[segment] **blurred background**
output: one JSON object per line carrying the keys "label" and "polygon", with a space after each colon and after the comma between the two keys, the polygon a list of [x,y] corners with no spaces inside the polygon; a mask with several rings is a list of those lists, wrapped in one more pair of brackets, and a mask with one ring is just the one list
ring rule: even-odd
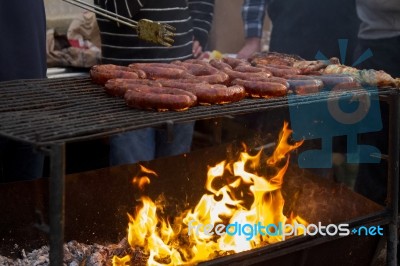
{"label": "blurred background", "polygon": [[[215,0],[215,12],[213,26],[211,33],[208,51],[217,50],[223,53],[235,54],[242,46],[244,41],[243,25],[241,15],[241,7],[243,3],[243,0]],[[53,29],[61,34],[66,33],[73,19],[78,17],[82,14],[83,10],[61,0],[44,0],[46,9],[47,21],[47,25],[48,29]],[[263,41],[263,50],[268,50],[269,35],[271,26],[269,19],[266,17],[265,21]],[[93,3],[93,0],[83,0],[89,3]]]}

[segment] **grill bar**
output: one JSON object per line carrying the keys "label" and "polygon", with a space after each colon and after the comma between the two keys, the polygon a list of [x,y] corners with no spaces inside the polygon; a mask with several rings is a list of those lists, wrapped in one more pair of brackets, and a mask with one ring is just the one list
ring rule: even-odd
{"label": "grill bar", "polygon": [[[141,128],[162,126],[168,121],[179,123],[259,111],[288,105],[288,97],[264,99],[247,99],[234,103],[222,105],[198,106],[182,112],[159,112],[131,109],[126,106],[123,99],[110,97],[106,95],[101,87],[92,83],[89,78],[74,78],[39,80],[22,80],[0,83],[0,135],[37,145],[50,145],[56,143],[89,139]],[[318,94],[296,97],[296,104],[309,104],[330,98],[335,97],[332,93],[323,92]],[[382,89],[378,94],[389,94],[392,89]],[[365,93],[356,90],[352,93]]]}

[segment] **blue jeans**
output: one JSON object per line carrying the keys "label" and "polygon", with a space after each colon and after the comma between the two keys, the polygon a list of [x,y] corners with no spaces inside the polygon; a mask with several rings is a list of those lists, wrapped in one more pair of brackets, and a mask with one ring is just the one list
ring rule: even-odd
{"label": "blue jeans", "polygon": [[0,183],[6,182],[10,182],[26,180],[32,180],[37,178],[42,177],[43,172],[44,158],[43,154],[35,150],[35,148],[29,144],[18,142],[1,137],[0,138]]}
{"label": "blue jeans", "polygon": [[168,141],[168,135],[166,130],[150,128],[141,129],[117,135],[110,138],[110,165],[129,164],[141,161],[149,161],[159,157],[176,155],[189,152],[191,147],[194,127],[194,122],[179,124],[173,125],[172,140]]}

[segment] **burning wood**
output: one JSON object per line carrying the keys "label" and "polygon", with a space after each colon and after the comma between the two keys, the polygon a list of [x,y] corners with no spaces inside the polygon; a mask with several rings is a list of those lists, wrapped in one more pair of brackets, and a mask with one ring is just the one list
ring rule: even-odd
{"label": "burning wood", "polygon": [[[64,244],[64,264],[71,266],[112,266],[112,258],[115,256],[124,256],[129,254],[132,259],[133,265],[146,265],[149,256],[144,253],[144,250],[138,248],[134,250],[130,247],[125,237],[119,244],[111,244],[106,246],[97,244],[89,245],[72,241]],[[44,246],[40,248],[27,253],[23,249],[21,252],[21,258],[15,259],[4,257],[0,255],[0,265],[11,266],[45,266],[49,265],[49,246]]]}

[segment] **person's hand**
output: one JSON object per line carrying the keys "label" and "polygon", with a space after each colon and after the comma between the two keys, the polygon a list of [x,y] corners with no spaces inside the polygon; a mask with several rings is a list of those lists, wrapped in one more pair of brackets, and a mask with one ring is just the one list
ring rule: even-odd
{"label": "person's hand", "polygon": [[241,49],[237,54],[237,58],[246,59],[248,59],[253,53],[262,51],[261,50],[261,38],[255,37],[254,38],[250,38],[246,39],[244,46]]}
{"label": "person's hand", "polygon": [[192,51],[194,58],[201,58],[201,56],[203,53],[202,47],[199,42],[200,41],[194,40],[193,43]]}

